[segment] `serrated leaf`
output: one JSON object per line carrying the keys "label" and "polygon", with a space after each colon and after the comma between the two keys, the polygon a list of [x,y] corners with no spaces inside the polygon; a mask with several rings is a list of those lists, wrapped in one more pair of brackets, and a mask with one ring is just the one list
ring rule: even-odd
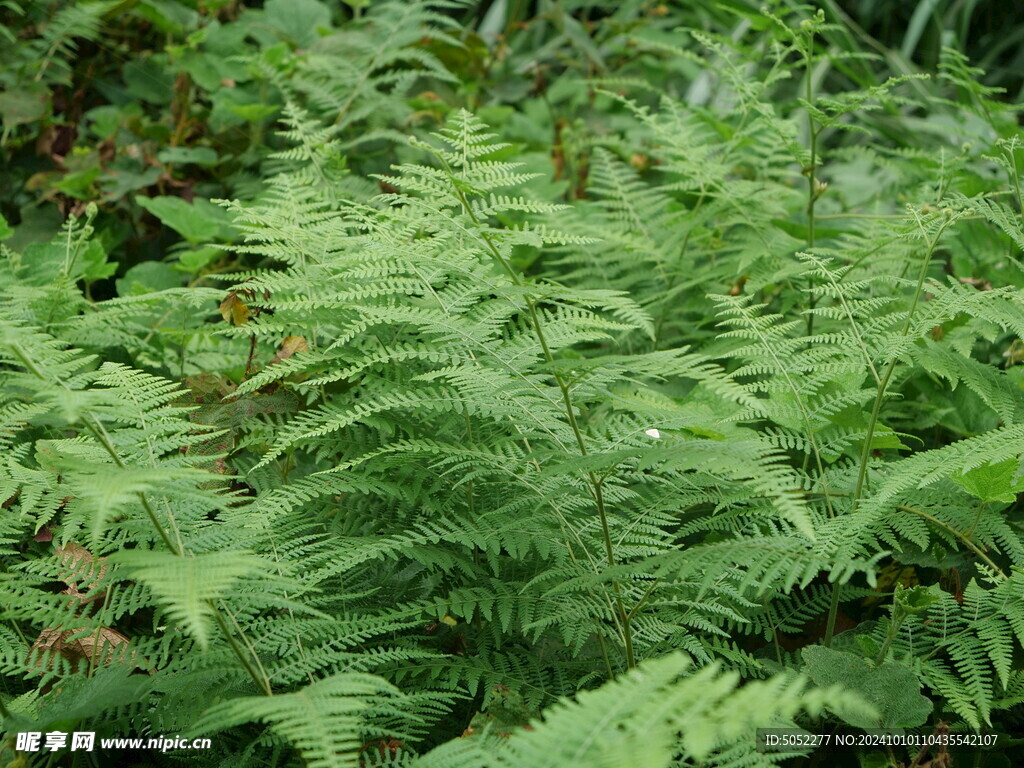
{"label": "serrated leaf", "polygon": [[268,25],[282,34],[298,48],[306,48],[315,41],[317,27],[330,27],[331,17],[329,8],[317,0],[268,0],[264,7],[265,18]]}
{"label": "serrated leaf", "polygon": [[955,475],[950,478],[971,494],[985,502],[1003,502],[1010,503],[1016,500],[1017,494],[1024,492],[1024,476],[1021,472],[1021,465],[1018,459],[1011,458],[1000,462],[980,466],[959,475]]}

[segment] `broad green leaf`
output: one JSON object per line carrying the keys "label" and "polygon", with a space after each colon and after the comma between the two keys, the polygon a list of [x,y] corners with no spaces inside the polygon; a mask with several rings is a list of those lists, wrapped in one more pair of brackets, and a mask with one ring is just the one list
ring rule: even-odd
{"label": "broad green leaf", "polygon": [[85,112],[85,118],[91,134],[95,137],[102,140],[112,136],[116,133],[121,124],[124,113],[120,108],[112,105],[102,105]]}
{"label": "broad green leaf", "polygon": [[31,243],[23,249],[18,271],[18,275],[28,283],[37,284],[52,282],[61,271],[66,262],[67,252],[66,246],[53,243]]}
{"label": "broad green leaf", "polygon": [[208,246],[204,247],[178,252],[178,263],[175,268],[185,273],[192,274],[199,272],[205,266],[223,254],[224,252],[217,248]]}
{"label": "broad green leaf", "polygon": [[1017,494],[1024,493],[1024,475],[1021,471],[1021,462],[1017,459],[1012,458],[997,463],[983,465],[958,475],[953,475],[951,479],[971,494],[985,502],[1003,502],[1010,503],[1016,500]]}
{"label": "broad green leaf", "polygon": [[67,196],[82,200],[94,197],[93,183],[102,175],[102,169],[95,167],[67,174],[52,186]]}
{"label": "broad green leaf", "polygon": [[265,5],[265,17],[267,24],[282,34],[298,48],[307,48],[317,39],[316,31],[318,27],[329,28],[331,21],[330,10],[318,0],[269,0]]}
{"label": "broad green leaf", "polygon": [[169,147],[160,151],[156,156],[159,161],[165,163],[192,163],[204,166],[212,166],[218,162],[218,155],[214,149],[207,147]]}
{"label": "broad green leaf", "polygon": [[894,662],[888,662],[874,668],[868,660],[855,654],[813,645],[804,648],[802,654],[807,673],[818,686],[825,687],[839,685],[858,694],[878,709],[878,716],[874,718],[867,717],[860,711],[848,711],[841,708],[834,713],[851,725],[862,728],[903,728],[916,727],[925,723],[933,708],[932,702],[920,693],[921,683],[910,667]]}
{"label": "broad green leaf", "polygon": [[277,106],[264,104],[241,104],[227,107],[231,112],[241,117],[248,122],[257,122],[275,113],[278,110]]}
{"label": "broad green leaf", "polygon": [[211,97],[212,107],[208,119],[208,127],[215,132],[220,132],[232,127],[242,125],[250,118],[236,112],[236,108],[247,106],[251,106],[265,110],[270,106],[261,101],[257,92],[241,86],[233,87],[224,86],[216,90]]}
{"label": "broad green leaf", "polygon": [[119,296],[138,295],[177,287],[181,285],[182,277],[170,264],[155,262],[144,262],[133,267],[126,272],[125,276],[115,281]]}
{"label": "broad green leaf", "polygon": [[22,124],[31,123],[41,119],[49,111],[49,93],[47,89],[36,84],[25,86],[0,93],[0,117],[5,127],[12,127]]}
{"label": "broad green leaf", "polygon": [[199,244],[216,238],[220,230],[220,223],[210,217],[208,213],[201,211],[181,198],[169,196],[149,198],[137,195],[136,202],[155,216],[164,224],[175,230],[191,243]]}
{"label": "broad green leaf", "polygon": [[98,184],[102,191],[104,199],[111,200],[118,200],[135,191],[151,186],[157,182],[163,172],[162,168],[154,165],[145,167],[129,158],[122,158],[118,157],[108,169],[109,173],[99,180]]}
{"label": "broad green leaf", "polygon": [[6,243],[7,247],[14,251],[22,251],[29,245],[33,243],[48,243],[59,230],[62,222],[62,216],[56,206],[50,205],[37,205],[31,204],[23,206],[19,209],[20,221],[15,227],[14,234]]}
{"label": "broad green leaf", "polygon": [[79,255],[78,260],[80,267],[80,276],[88,282],[106,278],[114,274],[118,268],[116,262],[107,262],[107,254],[99,240],[91,240]]}
{"label": "broad green leaf", "polygon": [[173,0],[142,0],[134,11],[149,21],[159,30],[171,34],[182,34],[195,26],[199,17],[197,12],[187,7],[187,4]]}
{"label": "broad green leaf", "polygon": [[200,87],[208,91],[215,91],[227,79],[235,79],[235,67],[230,66],[224,57],[214,54],[192,50],[185,52],[178,65],[184,69]]}
{"label": "broad green leaf", "polygon": [[166,58],[165,54],[157,54],[148,58],[142,59],[133,59],[124,66],[123,77],[128,93],[135,98],[148,103],[158,105],[165,105],[170,103],[173,95],[174,77],[163,64]]}

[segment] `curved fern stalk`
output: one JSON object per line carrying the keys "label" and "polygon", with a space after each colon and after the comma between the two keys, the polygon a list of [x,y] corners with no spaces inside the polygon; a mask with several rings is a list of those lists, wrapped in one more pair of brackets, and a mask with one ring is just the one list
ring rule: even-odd
{"label": "curved fern stalk", "polygon": [[994,573],[1003,579],[1008,577],[991,559],[970,537],[970,532],[964,533],[945,523],[934,516],[913,507],[901,504],[896,507],[900,510],[918,516],[952,535],[975,554]]}
{"label": "curved fern stalk", "polygon": [[869,351],[860,326],[855,317],[846,291],[841,289],[839,283],[850,269],[847,268],[838,270],[832,269],[824,259],[809,253],[797,253],[798,258],[812,265],[816,274],[824,278],[827,282],[832,294],[839,302],[854,339],[875,384],[879,386],[881,382],[875,363]]}
{"label": "curved fern stalk", "polygon": [[[806,20],[800,25],[805,36],[794,34],[794,39],[800,41],[796,44],[804,56],[805,103],[809,143],[809,162],[802,172],[807,176],[808,196],[805,212],[807,223],[807,249],[812,250],[815,246],[816,222],[815,207],[824,189],[818,178],[819,148],[818,144],[822,128],[815,117],[820,113],[814,103],[814,82],[813,73],[815,58],[814,54],[815,40],[819,28],[824,21],[824,13],[820,8],[814,18]],[[808,336],[813,335],[816,298],[812,293],[809,306],[812,311],[807,315],[806,326]]]}
{"label": "curved fern stalk", "polygon": [[[855,512],[863,496],[871,452],[871,448],[882,404],[885,398],[892,375],[900,357],[894,353],[880,375],[859,461],[858,471],[851,503],[852,508]],[[973,214],[973,209],[956,210],[946,209],[941,213],[939,226],[927,246],[917,278],[912,299],[896,339],[899,344],[906,340],[909,331],[922,294],[929,267],[940,239],[950,225],[962,217]],[[840,589],[837,583],[833,590],[823,643],[827,648],[831,645],[838,616]],[[914,218],[924,236],[929,236],[920,212],[910,208],[909,212]]]}
{"label": "curved fern stalk", "polygon": [[[454,157],[419,141],[415,144],[430,151],[441,164],[463,209],[477,228],[490,254],[502,267],[517,287],[524,288],[529,286],[497,248],[487,229],[480,221],[449,161],[453,158],[463,169],[468,165],[470,147],[480,144],[483,138],[491,138],[482,133],[483,126],[472,114],[463,110],[455,118],[457,134],[454,130],[449,139],[455,145],[461,156]],[[604,479],[591,469],[586,474],[599,517],[606,558],[609,567],[615,568],[618,564],[609,524],[603,487]],[[574,436],[581,456],[585,458],[589,456],[585,438],[576,417],[577,410],[568,382],[556,368],[552,368],[552,375],[560,391],[566,417]],[[612,580],[616,614],[620,627],[627,667],[631,669],[636,666],[631,625],[631,613],[626,610],[619,581]],[[548,365],[553,366],[555,360],[548,343],[542,321],[537,309],[537,300],[526,293],[524,299],[529,313],[530,323]]]}

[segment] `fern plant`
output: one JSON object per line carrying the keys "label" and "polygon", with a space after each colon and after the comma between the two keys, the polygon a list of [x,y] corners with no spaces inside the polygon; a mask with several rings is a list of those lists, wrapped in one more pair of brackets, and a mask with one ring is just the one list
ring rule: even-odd
{"label": "fern plant", "polygon": [[[617,232],[614,242],[630,244],[598,266],[615,270],[635,257],[634,243],[652,240],[648,224],[657,222],[661,242],[644,250],[659,266],[630,287],[653,303],[674,289],[673,271],[693,284],[731,286],[719,295],[699,296],[695,316],[716,317],[720,331],[702,347],[710,358],[720,360],[753,403],[732,418],[757,425],[760,435],[788,454],[798,470],[820,549],[838,560],[887,556],[954,573],[974,569],[983,582],[1012,583],[1020,563],[1019,524],[1003,514],[1018,490],[1020,391],[1015,374],[977,356],[989,343],[1005,347],[1020,334],[1020,295],[1016,270],[1001,273],[1008,287],[950,275],[982,218],[992,222],[1012,239],[1015,229],[1009,207],[994,203],[988,190],[969,197],[956,189],[973,158],[935,166],[940,177],[922,189],[927,196],[902,214],[884,208],[876,214],[816,212],[815,203],[830,205],[824,184],[817,184],[816,137],[839,117],[849,121],[852,108],[885,91],[844,96],[820,112],[809,96],[800,103],[811,115],[811,159],[794,154],[813,184],[809,200],[797,214],[795,189],[787,182],[797,130],[757,100],[774,84],[788,55],[814,62],[814,21],[807,21],[805,38],[784,28],[767,80],[751,84],[735,78],[735,122],[761,139],[755,151],[737,139],[715,147],[736,171],[709,164],[708,150],[695,145],[709,118],[670,100],[658,113],[637,106],[636,116],[660,141],[662,184],[645,185],[614,159],[603,159],[621,179],[610,185],[601,174],[594,190],[604,199],[588,208],[580,229]],[[996,700],[1015,706],[1013,682],[1005,675],[982,695],[981,680],[993,680],[996,654],[1019,654],[1019,642],[978,620],[986,637],[996,633],[1016,648],[986,655],[956,647],[956,661],[932,678],[918,667],[917,678],[972,728],[991,723],[989,706]],[[997,106],[984,100],[988,124],[978,139],[1006,149],[1016,128],[1001,120]],[[835,584],[824,620],[822,645],[831,646],[843,602],[858,593]],[[779,664],[786,658],[778,644],[779,616],[770,607],[757,622],[766,639],[775,640]],[[900,658],[909,666],[949,651],[933,645]],[[813,228],[821,215],[842,222],[866,221],[859,229]],[[697,34],[715,56],[736,57],[734,49]],[[960,63],[955,82],[985,98]],[[837,157],[878,156],[871,148],[850,145]],[[742,243],[743,260],[728,260],[725,239]],[[1002,149],[997,161],[1015,178],[1012,150]],[[959,440],[948,442],[925,432],[952,428]],[[622,215],[635,200],[654,216]],[[562,263],[593,263],[581,248]],[[582,268],[572,273],[587,282],[600,279],[593,270]],[[972,414],[970,428],[951,415],[962,408]],[[709,168],[717,168],[715,187],[701,181]],[[953,692],[974,679],[972,698]],[[761,239],[756,249],[740,238],[748,232]],[[684,233],[678,246],[664,232]],[[898,452],[928,447],[902,460]],[[716,197],[735,207],[708,206]],[[748,188],[747,206],[734,206]],[[972,580],[974,595],[985,590]],[[888,649],[874,663],[888,660]]]}
{"label": "fern plant", "polygon": [[[582,198],[558,203],[519,147],[467,110],[455,110],[429,138],[411,138],[390,172],[364,178],[347,168],[349,118],[361,121],[409,60],[440,77],[438,61],[383,42],[363,88],[307,59],[302,72],[260,70],[286,93],[284,149],[268,158],[266,187],[247,200],[222,201],[240,234],[223,269],[197,285],[97,301],[82,291],[98,261],[92,209],[41,250],[4,253],[0,322],[0,418],[4,603],[0,641],[5,729],[16,731],[94,730],[101,736],[211,736],[204,764],[333,766],[796,765],[811,749],[772,752],[754,738],[759,727],[845,735],[882,727],[909,733],[1011,731],[1021,711],[1022,596],[1020,340],[1024,334],[1019,268],[1018,128],[951,54],[942,81],[971,93],[969,118],[939,85],[882,78],[864,90],[838,90],[820,45],[836,27],[770,10],[731,37],[695,30],[685,61],[718,79],[719,93],[703,107],[672,96],[647,104],[621,94],[595,94],[625,135],[593,134]],[[975,146],[923,139],[915,149],[885,149],[875,137],[892,121],[900,137],[918,109],[954,122]],[[895,747],[884,760],[920,765],[926,753]],[[635,139],[646,160],[622,154]],[[322,112],[349,98],[340,118]]]}

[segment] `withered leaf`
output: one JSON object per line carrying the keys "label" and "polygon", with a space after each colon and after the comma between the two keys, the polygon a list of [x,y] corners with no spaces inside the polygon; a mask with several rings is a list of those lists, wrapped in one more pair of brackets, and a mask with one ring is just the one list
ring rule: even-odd
{"label": "withered leaf", "polygon": [[992,283],[990,281],[983,279],[968,277],[960,277],[958,281],[963,284],[972,286],[982,291],[989,291],[993,289]]}
{"label": "withered leaf", "polygon": [[55,654],[67,660],[73,667],[83,661],[96,665],[105,665],[131,663],[135,666],[143,666],[136,663],[136,654],[129,649],[129,639],[118,631],[105,627],[96,628],[80,627],[70,630],[44,629],[32,645],[30,656],[34,661],[35,666],[49,668],[53,663]]}
{"label": "withered leaf", "polygon": [[208,372],[204,372],[191,376],[186,376],[183,381],[188,391],[183,393],[182,400],[190,404],[219,403],[234,392],[236,385],[224,376]]}
{"label": "withered leaf", "polygon": [[283,340],[276,353],[269,364],[272,365],[289,358],[301,351],[309,351],[309,346],[303,336],[287,336]]}
{"label": "withered leaf", "polygon": [[[64,570],[60,574],[60,579],[69,585],[65,593],[78,597],[84,596],[85,592],[96,588],[107,572],[108,568],[104,558],[94,556],[89,550],[74,542],[70,542],[56,548],[56,556]],[[79,590],[80,581],[86,584],[84,592]]]}
{"label": "withered leaf", "polygon": [[1003,353],[1003,357],[1007,358],[1005,365],[1008,367],[1024,362],[1024,342],[1018,338],[1012,341],[1008,349]]}
{"label": "withered leaf", "polygon": [[248,307],[241,299],[236,291],[231,291],[222,301],[219,306],[220,313],[225,321],[233,325],[238,326],[246,324],[250,318],[251,313]]}

